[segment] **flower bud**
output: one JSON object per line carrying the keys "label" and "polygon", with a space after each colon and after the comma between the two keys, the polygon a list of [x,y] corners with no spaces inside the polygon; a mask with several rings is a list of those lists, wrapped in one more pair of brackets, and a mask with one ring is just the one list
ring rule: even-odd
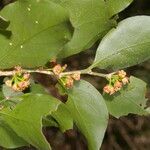
{"label": "flower bud", "polygon": [[110,90],[110,95],[112,95],[116,92],[115,91],[114,87],[111,87]]}
{"label": "flower bud", "polygon": [[66,64],[62,67],[62,71],[63,71],[67,68],[67,64]]}
{"label": "flower bud", "polygon": [[25,81],[26,80],[29,80],[30,78],[30,74],[28,73],[24,73],[23,77]]}
{"label": "flower bud", "polygon": [[21,91],[22,91],[29,87],[30,83],[29,81],[23,81],[19,83],[18,82],[18,87],[20,90]]}
{"label": "flower bud", "polygon": [[122,87],[122,83],[118,81],[116,83],[115,81],[114,87],[115,91],[119,91]]}
{"label": "flower bud", "polygon": [[21,66],[15,66],[15,70],[18,71],[22,71],[22,70]]}
{"label": "flower bud", "polygon": [[115,93],[115,90],[113,86],[107,85],[103,88],[103,90],[104,92],[111,95]]}
{"label": "flower bud", "polygon": [[65,83],[65,86],[68,88],[72,88],[74,83],[74,81],[71,76],[67,76]]}
{"label": "flower bud", "polygon": [[126,77],[122,79],[122,83],[125,85],[129,83],[129,79],[130,78]]}
{"label": "flower bud", "polygon": [[126,76],[126,72],[123,70],[119,71],[118,72],[118,76],[121,78],[125,78]]}
{"label": "flower bud", "polygon": [[20,76],[22,74],[22,70],[21,66],[16,66],[15,68],[14,75],[17,74]]}
{"label": "flower bud", "polygon": [[12,87],[13,90],[16,91],[21,91],[17,84],[13,84]]}
{"label": "flower bud", "polygon": [[104,92],[108,94],[109,94],[110,90],[109,92],[109,85],[106,85],[103,89]]}
{"label": "flower bud", "polygon": [[16,85],[21,89],[23,89],[25,86],[26,82],[24,81],[20,82]]}
{"label": "flower bud", "polygon": [[57,64],[53,69],[53,71],[55,75],[59,75],[62,71],[62,68],[60,64]]}
{"label": "flower bud", "polygon": [[80,80],[80,72],[76,73],[75,73],[70,76],[75,80],[78,81]]}

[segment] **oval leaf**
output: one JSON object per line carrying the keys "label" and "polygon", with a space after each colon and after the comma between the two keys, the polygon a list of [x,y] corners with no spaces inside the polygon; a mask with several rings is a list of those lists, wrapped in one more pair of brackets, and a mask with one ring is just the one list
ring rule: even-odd
{"label": "oval leaf", "polygon": [[104,136],[105,131],[107,127],[108,119],[108,113],[106,105],[103,98],[99,92],[89,83],[83,80],[79,82],[73,87],[73,89],[68,91],[68,100],[66,104],[69,111],[72,116],[74,121],[76,125],[82,133],[86,138],[88,143],[89,150],[99,150],[101,144]]}
{"label": "oval leaf", "polygon": [[72,24],[73,27],[75,28],[73,36],[70,42],[68,42],[59,56],[62,57],[66,57],[80,52],[92,46],[97,40],[102,38],[112,27],[116,25],[115,21],[110,19],[113,15],[126,8],[131,2],[131,0],[122,0],[118,3],[119,2],[115,0],[114,2],[111,0],[103,1],[105,0],[56,0],[52,0],[58,2],[67,9],[70,15],[70,20]]}
{"label": "oval leaf", "polygon": [[22,67],[29,68],[38,67],[43,65],[49,60],[56,57],[56,56],[66,42],[67,42],[70,35],[69,27],[67,23],[68,21],[68,17],[65,9],[49,0],[44,0],[40,1],[34,0],[30,0],[22,1],[24,0],[19,0],[6,6],[0,13],[0,15],[10,21],[10,26],[7,28],[12,32],[12,36],[10,38],[4,36],[4,33],[0,35],[0,51],[1,55],[0,60],[0,69],[12,68],[16,65],[21,65]]}
{"label": "oval leaf", "polygon": [[42,133],[42,116],[44,116],[52,112],[53,111],[55,111],[60,103],[58,100],[48,95],[36,94],[28,94],[23,96],[22,97],[23,101],[19,103],[14,110],[8,110],[10,111],[3,110],[5,111],[0,111],[0,115],[2,116],[4,121],[16,132],[18,136],[19,136],[29,143],[34,146],[38,149],[43,150],[49,150],[51,149],[43,134]]}
{"label": "oval leaf", "polygon": [[110,31],[104,38],[100,44],[97,51],[96,56],[94,63],[91,68],[96,67],[98,67],[104,69],[110,68],[115,69],[125,68],[131,66],[138,64],[149,59],[150,57],[150,16],[135,16],[137,17],[132,17],[127,19],[120,22],[117,28]]}

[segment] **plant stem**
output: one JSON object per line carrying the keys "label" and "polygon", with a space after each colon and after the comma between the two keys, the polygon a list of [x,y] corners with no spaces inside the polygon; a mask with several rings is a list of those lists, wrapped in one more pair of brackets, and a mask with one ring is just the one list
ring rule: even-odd
{"label": "plant stem", "polygon": [[[86,74],[88,75],[101,77],[106,78],[113,74],[115,74],[115,71],[114,73],[106,74],[95,72],[91,71],[93,70],[86,69],[82,69],[84,70],[78,70],[74,71],[64,72],[60,73],[59,77],[57,78],[59,78],[69,75],[75,74],[77,73],[82,74]],[[31,73],[37,73],[49,75],[53,76],[57,76],[51,71],[47,70],[42,69],[44,70],[36,70],[24,69],[21,71]],[[0,76],[13,76],[15,72],[13,71],[0,71]]]}

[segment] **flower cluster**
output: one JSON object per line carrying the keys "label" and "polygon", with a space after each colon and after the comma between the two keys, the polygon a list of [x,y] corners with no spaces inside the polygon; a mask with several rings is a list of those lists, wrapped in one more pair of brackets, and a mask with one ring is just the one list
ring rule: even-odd
{"label": "flower cluster", "polygon": [[129,78],[126,76],[126,72],[122,70],[120,72],[119,70],[116,74],[112,75],[108,78],[109,84],[106,85],[103,89],[104,92],[111,95],[118,91],[120,91],[123,86],[129,83]]}
{"label": "flower cluster", "polygon": [[56,65],[52,68],[54,69],[52,69],[54,74],[58,76],[67,68],[67,67],[66,63],[64,66],[62,66],[59,64]]}
{"label": "flower cluster", "polygon": [[13,89],[13,90],[18,91],[23,91],[27,88],[29,87],[30,83],[30,74],[25,72],[23,72],[21,67],[17,66],[16,68],[15,66],[14,74],[12,78],[5,81],[5,84]]}
{"label": "flower cluster", "polygon": [[74,81],[79,81],[80,79],[80,72],[79,72],[72,74],[65,77],[64,76],[64,81],[63,82],[65,87],[68,88],[72,88],[74,84]]}
{"label": "flower cluster", "polygon": [[80,72],[73,73],[69,75],[66,75],[61,77],[60,75],[67,67],[67,65],[62,66],[59,64],[58,64],[54,66],[53,69],[52,68],[54,74],[59,77],[59,81],[67,88],[72,88],[74,83],[74,81],[76,81],[80,80]]}

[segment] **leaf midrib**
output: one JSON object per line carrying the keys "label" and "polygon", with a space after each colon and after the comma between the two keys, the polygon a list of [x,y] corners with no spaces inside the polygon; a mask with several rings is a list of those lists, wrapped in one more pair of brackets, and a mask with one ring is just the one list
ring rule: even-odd
{"label": "leaf midrib", "polygon": [[[80,112],[75,104],[74,99],[73,101],[74,97],[73,99],[74,96],[70,95],[70,97],[72,100],[73,104],[77,111],[81,119],[84,120],[82,123],[84,124],[84,129],[85,127],[86,133],[89,135],[86,137],[90,137],[90,132],[88,131],[86,125],[85,124],[84,116],[83,118]],[[88,142],[89,142],[89,141],[88,140]]]}
{"label": "leaf midrib", "polygon": [[[60,25],[66,22],[67,21],[63,21],[59,23],[52,26],[50,26],[36,33],[29,38],[25,40],[25,41],[21,43],[21,42],[17,44],[18,45],[11,47],[13,48],[8,49],[10,48],[5,49],[5,55],[1,56],[0,61],[0,62],[9,54],[7,52],[11,50],[11,51],[16,49],[22,45],[23,45],[28,42],[32,39],[34,38],[43,32],[44,32],[49,29]],[[9,53],[10,56],[12,53]]]}
{"label": "leaf midrib", "polygon": [[31,123],[33,123],[27,120],[21,119],[9,114],[3,113],[5,112],[0,112],[0,114],[7,116],[16,120],[23,121],[24,122]]}
{"label": "leaf midrib", "polygon": [[[123,53],[123,51],[129,48],[135,47],[139,45],[144,45],[142,44],[150,43],[150,41],[146,42],[142,42],[144,43],[135,44],[127,47],[121,48],[123,49],[118,49],[116,53],[112,53],[110,56],[109,54],[109,58],[113,57],[113,56],[118,54],[119,53]],[[99,61],[96,62],[95,60],[95,62],[91,67],[93,68],[94,67],[100,63],[101,62],[107,59],[108,57],[108,56],[106,57],[105,57]],[[133,49],[132,48],[132,50],[133,50]]]}

